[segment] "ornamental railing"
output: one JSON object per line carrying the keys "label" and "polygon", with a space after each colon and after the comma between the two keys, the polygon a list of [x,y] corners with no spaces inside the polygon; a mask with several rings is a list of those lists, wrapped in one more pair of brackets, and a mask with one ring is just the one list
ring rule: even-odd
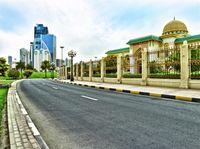
{"label": "ornamental railing", "polygon": [[101,77],[101,60],[96,60],[92,62],[93,78],[94,77]]}
{"label": "ornamental railing", "polygon": [[176,47],[174,48],[160,49],[148,52],[147,54],[148,60],[148,64],[147,62],[148,68],[148,77],[151,78],[160,78],[175,79],[179,79],[180,77],[180,47]]}
{"label": "ornamental railing", "polygon": [[122,78],[141,78],[142,76],[142,67],[141,56],[125,55],[126,56],[122,56]]}
{"label": "ornamental railing", "polygon": [[198,46],[189,46],[190,55],[189,58],[190,74],[190,78],[193,79],[200,79],[200,45],[196,45]]}

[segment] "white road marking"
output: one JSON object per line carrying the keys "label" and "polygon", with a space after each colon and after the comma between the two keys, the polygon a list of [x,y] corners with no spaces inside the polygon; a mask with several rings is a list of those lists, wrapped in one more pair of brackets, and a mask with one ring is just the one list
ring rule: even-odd
{"label": "white road marking", "polygon": [[91,100],[98,101],[98,99],[97,99],[90,97],[82,95],[81,97],[86,98]]}
{"label": "white road marking", "polygon": [[57,88],[53,86],[52,88],[57,90],[59,88]]}

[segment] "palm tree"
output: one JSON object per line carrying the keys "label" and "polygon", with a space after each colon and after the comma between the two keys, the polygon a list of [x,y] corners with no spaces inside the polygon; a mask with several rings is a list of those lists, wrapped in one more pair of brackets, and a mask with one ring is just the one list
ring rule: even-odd
{"label": "palm tree", "polygon": [[47,77],[47,73],[46,75],[48,69],[50,68],[50,62],[47,60],[46,60],[42,62],[41,67],[42,70],[45,70],[45,79]]}
{"label": "palm tree", "polygon": [[21,77],[22,79],[22,70],[25,69],[25,62],[22,62],[20,59],[20,61],[16,63],[16,68],[17,70],[20,69]]}

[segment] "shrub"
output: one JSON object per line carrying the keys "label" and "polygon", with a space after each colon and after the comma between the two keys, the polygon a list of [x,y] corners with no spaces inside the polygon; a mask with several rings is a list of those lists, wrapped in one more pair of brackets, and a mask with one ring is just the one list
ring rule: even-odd
{"label": "shrub", "polygon": [[14,79],[15,79],[19,78],[20,74],[20,72],[19,71],[15,69],[12,69],[8,71],[8,77],[10,77]]}
{"label": "shrub", "polygon": [[32,75],[33,71],[34,70],[25,70],[23,74],[26,78],[28,78]]}

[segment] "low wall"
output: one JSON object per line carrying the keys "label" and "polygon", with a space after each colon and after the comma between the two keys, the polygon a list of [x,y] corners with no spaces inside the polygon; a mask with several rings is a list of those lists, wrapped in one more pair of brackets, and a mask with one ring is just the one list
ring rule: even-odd
{"label": "low wall", "polygon": [[92,77],[92,82],[102,82],[101,77]]}
{"label": "low wall", "polygon": [[116,78],[106,78],[105,76],[104,81],[106,83],[116,83],[114,84],[119,83],[118,79]]}
{"label": "low wall", "polygon": [[122,84],[126,84],[135,85],[140,85],[142,80],[141,78],[122,78]]}
{"label": "low wall", "polygon": [[196,89],[200,89],[200,80],[189,80],[189,88]]}
{"label": "low wall", "polygon": [[[179,88],[180,86],[180,84],[181,80],[179,79],[160,79],[152,78],[148,78],[147,80],[147,84],[148,86],[165,87]],[[122,84],[137,85],[141,85],[142,79],[140,78],[122,78],[122,82],[121,82]],[[188,87],[192,89],[200,89],[200,80],[189,80],[189,85]],[[120,83],[117,78],[104,78],[104,82],[107,83],[113,83],[117,84]],[[102,82],[101,78],[99,77],[92,77],[92,82]],[[89,81],[89,77],[83,77],[83,81]],[[81,81],[82,81],[80,76],[79,78],[78,76],[78,80]],[[76,78],[75,79],[76,81]]]}
{"label": "low wall", "polygon": [[89,77],[83,77],[83,81],[89,81]]}
{"label": "low wall", "polygon": [[166,87],[168,87],[179,88],[180,84],[180,79],[158,79],[148,78],[147,81],[147,85],[150,86]]}

